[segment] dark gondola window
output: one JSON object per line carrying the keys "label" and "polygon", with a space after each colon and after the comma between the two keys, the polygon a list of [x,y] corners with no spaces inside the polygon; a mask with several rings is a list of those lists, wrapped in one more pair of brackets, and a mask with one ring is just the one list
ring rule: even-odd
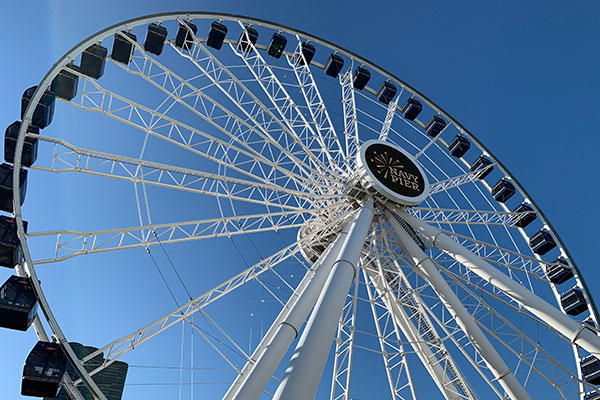
{"label": "dark gondola window", "polygon": [[213,48],[217,50],[221,49],[227,33],[228,31],[227,27],[219,21],[212,22],[208,37],[206,42],[207,46]]}
{"label": "dark gondola window", "polygon": [[20,277],[13,275],[4,283],[0,289],[0,327],[17,330],[26,331],[32,323],[37,311],[37,300],[31,286],[29,278]]}
{"label": "dark gondola window", "polygon": [[56,397],[60,383],[66,369],[67,360],[60,345],[55,343],[39,341],[27,357],[23,371],[23,376],[21,390],[21,394],[26,396],[43,397]]}
{"label": "dark gondola window", "polygon": [[153,23],[148,26],[147,35],[144,44],[144,48],[146,51],[159,56],[162,52],[167,35],[167,29],[163,26]]}
{"label": "dark gondola window", "polygon": [[[31,124],[41,129],[45,128],[52,122],[54,114],[56,95],[49,90],[45,90],[36,106],[32,116]],[[37,85],[29,88],[23,93],[21,103],[21,119],[23,119],[26,110],[32,97],[37,89]]]}
{"label": "dark gondola window", "polygon": [[179,23],[179,26],[175,42],[175,46],[180,48],[186,51],[189,51],[194,43],[194,39],[197,32],[197,26],[190,21]]}
{"label": "dark gondola window", "polygon": [[106,59],[108,52],[107,48],[99,44],[95,44],[84,50],[81,56],[81,63],[80,67],[81,73],[95,79],[99,79],[103,76],[105,68]]}
{"label": "dark gondola window", "polygon": [[358,90],[363,90],[366,86],[369,80],[370,80],[371,74],[369,70],[362,66],[360,66],[355,69],[353,76],[353,87]]}
{"label": "dark gondola window", "polygon": [[304,61],[306,61],[306,64],[309,65],[314,57],[314,56],[316,52],[316,48],[311,44],[307,41],[308,42],[302,42],[301,47],[301,53],[303,54],[297,53],[296,56],[296,62],[300,65],[304,65]]}

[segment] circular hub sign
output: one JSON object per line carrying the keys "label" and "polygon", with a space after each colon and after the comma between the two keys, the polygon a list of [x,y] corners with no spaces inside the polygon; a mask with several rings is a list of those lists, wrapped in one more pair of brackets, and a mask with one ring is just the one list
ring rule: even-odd
{"label": "circular hub sign", "polygon": [[410,154],[395,145],[377,140],[369,140],[362,145],[359,153],[358,162],[359,167],[363,172],[365,178],[369,184],[381,194],[391,200],[401,204],[413,206],[419,204],[427,197],[429,186],[427,179],[422,169]]}

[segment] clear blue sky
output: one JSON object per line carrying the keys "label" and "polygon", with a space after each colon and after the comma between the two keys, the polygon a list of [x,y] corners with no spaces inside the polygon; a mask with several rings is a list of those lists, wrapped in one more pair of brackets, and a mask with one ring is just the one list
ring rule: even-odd
{"label": "clear blue sky", "polygon": [[[357,53],[390,71],[432,99],[476,135],[505,165],[533,197],[566,243],[597,301],[600,297],[598,260],[594,253],[600,241],[594,227],[600,223],[596,207],[600,190],[597,184],[599,136],[598,129],[600,51],[600,4],[596,1],[510,1],[501,2],[393,1],[353,1],[341,2],[305,1],[243,1],[221,0],[213,2],[183,1],[108,1],[98,2],[33,0],[29,2],[3,2],[0,8],[3,18],[1,49],[4,61],[0,67],[3,96],[1,101],[0,125],[6,126],[18,117],[21,93],[24,89],[37,83],[58,58],[78,42],[97,31],[122,20],[158,12],[184,10],[220,11],[271,20],[320,36]],[[17,381],[24,358],[36,339],[31,329],[28,333],[2,331],[0,346],[0,399],[19,399]],[[9,276],[10,270],[0,271],[0,281]]]}

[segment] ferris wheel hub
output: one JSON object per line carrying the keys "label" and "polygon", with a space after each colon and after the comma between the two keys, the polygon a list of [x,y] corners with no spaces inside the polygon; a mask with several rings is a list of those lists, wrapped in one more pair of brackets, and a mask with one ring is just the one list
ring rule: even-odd
{"label": "ferris wheel hub", "polygon": [[416,206],[425,200],[429,193],[429,183],[423,170],[415,158],[402,148],[388,142],[377,140],[370,140],[363,143],[359,151],[357,162],[359,175],[364,186],[370,192],[399,204],[407,206]]}

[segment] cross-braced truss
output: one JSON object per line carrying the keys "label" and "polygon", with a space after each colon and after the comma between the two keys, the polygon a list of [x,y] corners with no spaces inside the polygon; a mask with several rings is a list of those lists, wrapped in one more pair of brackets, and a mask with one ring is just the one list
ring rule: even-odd
{"label": "cross-braced truss", "polygon": [[[260,398],[281,398],[301,358],[305,368],[318,368],[317,357],[327,369],[308,385],[332,400],[366,398],[416,399],[420,398],[473,399],[535,397],[537,393],[549,393],[548,398],[583,400],[596,387],[585,380],[580,359],[599,350],[596,310],[579,271],[553,229],[520,185],[475,137],[425,97],[406,84],[358,56],[321,39],[278,25],[235,16],[194,14],[151,17],[108,29],[78,46],[54,68],[40,87],[47,87],[59,72],[79,80],[76,96],[59,102],[56,110],[76,122],[67,129],[46,128],[43,135],[21,132],[21,139],[39,143],[39,159],[30,167],[29,176],[63,187],[65,181],[76,182],[62,200],[66,209],[77,207],[77,213],[60,214],[62,204],[53,204],[52,226],[39,229],[33,221],[27,234],[21,226],[24,260],[17,272],[31,276],[47,325],[39,317],[34,324],[40,338],[48,340],[47,327],[64,347],[79,377],[66,376],[62,386],[71,398],[82,400],[81,384],[103,399],[95,378],[117,361],[155,346],[173,353],[172,327],[182,325],[180,359],[165,361],[162,366],[179,362],[179,396],[193,398],[198,359],[208,359],[222,367],[220,388],[206,396],[241,400],[237,388],[252,386]],[[45,264],[57,272],[74,260],[94,264],[118,249],[134,276],[147,276],[146,265],[153,262],[176,307],[127,334],[113,328],[108,343],[78,361],[42,290],[35,270]],[[431,186],[425,202],[410,209],[387,200],[369,185],[357,169],[357,156],[364,142],[373,139],[398,145],[419,162]],[[107,58],[105,75],[97,80],[86,70],[69,63],[92,44],[114,39],[132,48],[128,62],[115,53]],[[316,326],[334,327],[332,337],[323,338],[333,351],[302,359],[303,348],[292,348]],[[573,319],[563,310],[559,299],[564,287],[549,272],[564,267],[565,280],[582,291],[583,303]],[[348,276],[355,272],[341,301],[338,317],[319,323],[319,313],[331,311],[332,276]],[[151,21],[169,27],[161,52],[125,33],[132,29],[140,38]],[[202,287],[207,268],[198,268],[199,255],[230,269],[210,287]],[[511,179],[521,211],[491,192],[496,179]],[[547,230],[555,245],[547,255],[529,245],[532,228]],[[449,144],[457,134],[471,141],[467,158],[450,155]],[[397,95],[385,105],[378,100],[376,88],[386,80],[399,87]],[[370,81],[362,91],[354,88],[353,71],[359,65],[372,71]],[[425,105],[418,117],[407,118],[398,107],[411,97]],[[115,199],[109,211],[82,195],[93,191]],[[220,20],[230,31],[219,46],[207,35]],[[448,124],[433,138],[424,128],[433,114]],[[347,61],[337,74],[324,61],[333,53]],[[492,163],[474,171],[468,160],[485,155]],[[140,302],[134,296],[122,299],[123,313],[139,311],[125,306]],[[189,354],[189,380],[184,383],[184,348]],[[317,55],[308,61],[303,45],[313,43]],[[296,320],[298,306],[307,317],[306,327]],[[169,278],[176,278],[187,298],[185,302]],[[364,237],[356,240],[355,224],[364,227]],[[216,255],[206,253],[205,243],[214,243]],[[281,45],[275,34],[286,36],[290,43]],[[23,117],[24,126],[32,119],[32,108]],[[155,305],[156,294],[141,300]],[[100,356],[105,360],[99,366],[91,361]],[[360,252],[357,261],[343,258]]]}

